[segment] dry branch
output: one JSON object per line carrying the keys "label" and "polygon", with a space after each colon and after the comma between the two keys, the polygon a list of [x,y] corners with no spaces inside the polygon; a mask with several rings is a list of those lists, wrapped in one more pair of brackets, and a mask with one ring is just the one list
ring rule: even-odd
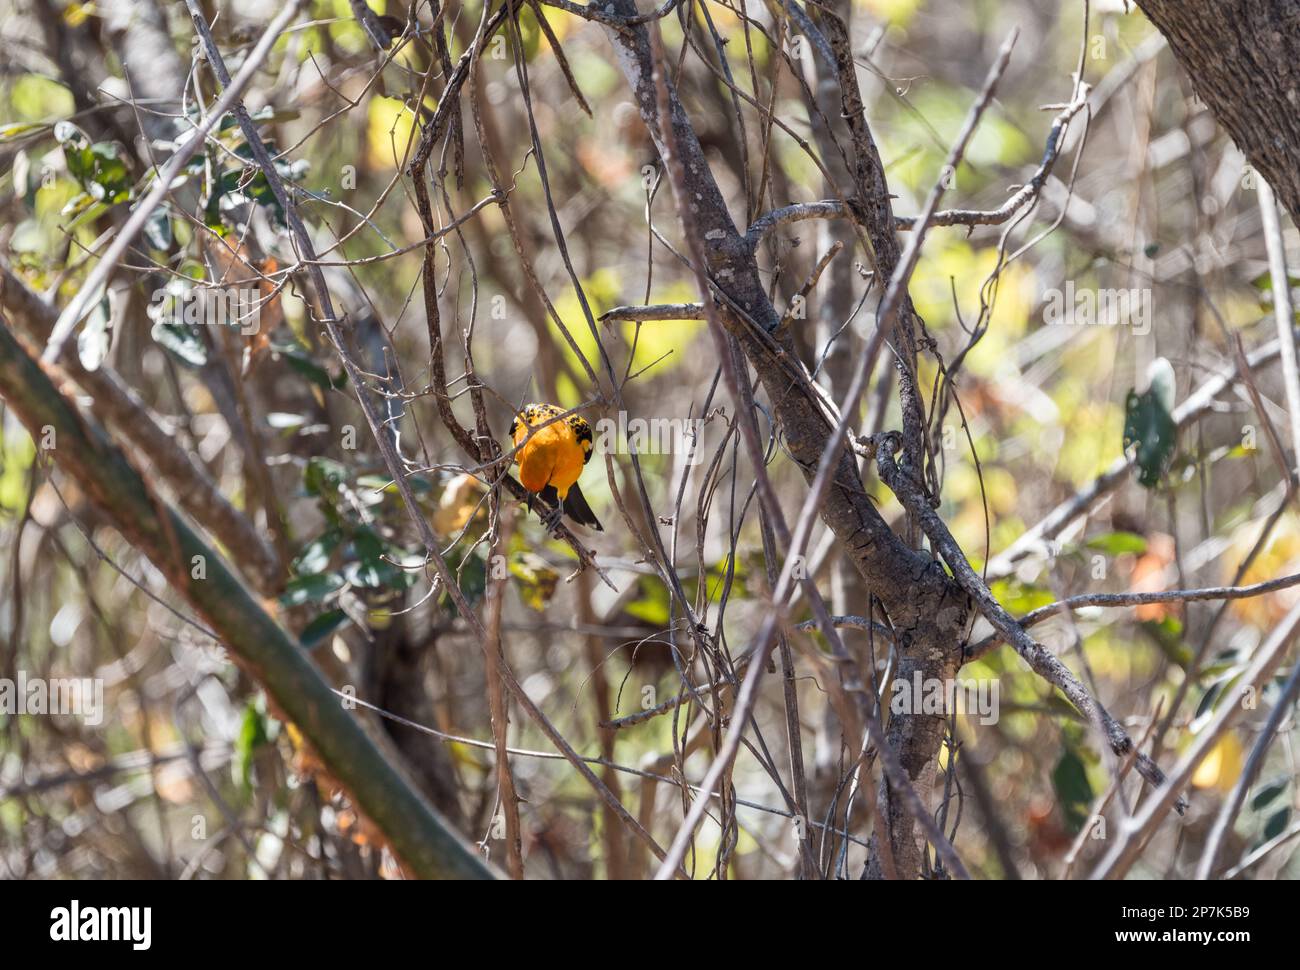
{"label": "dry branch", "polygon": [[[54,438],[49,457],[73,478],[93,503],[134,547],[145,553],[171,584],[197,611],[239,662],[267,691],[278,707],[303,733],[332,775],[345,787],[359,808],[380,828],[399,858],[424,878],[490,878],[494,874],[432,808],[366,735],[360,723],[347,711],[295,641],[262,608],[227,569],[222,561],[151,488],[99,428],[86,422],[55,386],[64,377],[53,365],[44,370],[16,341],[5,322],[0,320],[0,392],[36,440]],[[204,578],[195,578],[194,561],[205,563]]]}

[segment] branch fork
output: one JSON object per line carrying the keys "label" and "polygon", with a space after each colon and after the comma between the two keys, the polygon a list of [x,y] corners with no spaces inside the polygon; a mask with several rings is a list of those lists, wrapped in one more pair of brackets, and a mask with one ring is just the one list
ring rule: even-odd
{"label": "branch fork", "polygon": [[[865,450],[874,452],[879,476],[909,512],[916,518],[932,547],[950,568],[955,580],[976,605],[981,613],[1036,673],[1060,690],[1083,715],[1101,731],[1115,755],[1122,759],[1135,749],[1133,741],[1123,727],[1088,690],[1060,659],[1031,637],[995,598],[987,585],[975,570],[920,486],[900,468],[893,456],[902,448],[902,437],[897,431],[887,431],[869,437]],[[1149,756],[1137,752],[1135,764],[1140,775],[1157,788],[1165,782],[1166,776]],[[1188,804],[1181,795],[1175,806],[1181,815]]]}

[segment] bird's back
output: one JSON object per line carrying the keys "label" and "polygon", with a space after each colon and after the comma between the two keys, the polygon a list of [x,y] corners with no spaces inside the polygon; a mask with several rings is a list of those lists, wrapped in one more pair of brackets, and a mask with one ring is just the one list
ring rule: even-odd
{"label": "bird's back", "polygon": [[591,454],[592,438],[589,425],[576,414],[555,420],[564,410],[554,405],[531,404],[522,411],[523,421],[515,421],[511,426],[512,439],[519,449],[518,457],[522,484],[531,491],[539,492],[547,485],[553,486],[562,497],[577,480]]}

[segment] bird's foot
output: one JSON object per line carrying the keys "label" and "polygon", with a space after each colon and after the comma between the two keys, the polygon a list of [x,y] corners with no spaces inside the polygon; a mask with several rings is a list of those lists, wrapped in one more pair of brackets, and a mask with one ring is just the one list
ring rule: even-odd
{"label": "bird's foot", "polygon": [[563,509],[562,505],[558,505],[549,509],[545,514],[541,516],[542,522],[548,535],[554,534],[558,530],[563,513]]}

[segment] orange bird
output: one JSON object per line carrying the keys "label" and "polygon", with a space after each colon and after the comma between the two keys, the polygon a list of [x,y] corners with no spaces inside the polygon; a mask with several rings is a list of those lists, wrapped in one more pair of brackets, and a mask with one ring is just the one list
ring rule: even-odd
{"label": "orange bird", "polygon": [[515,446],[522,486],[552,507],[543,519],[549,531],[557,525],[562,515],[566,514],[575,522],[603,532],[603,528],[576,483],[593,452],[593,435],[589,423],[576,414],[564,414],[565,409],[546,403],[533,403],[525,406],[510,426],[509,433]]}

